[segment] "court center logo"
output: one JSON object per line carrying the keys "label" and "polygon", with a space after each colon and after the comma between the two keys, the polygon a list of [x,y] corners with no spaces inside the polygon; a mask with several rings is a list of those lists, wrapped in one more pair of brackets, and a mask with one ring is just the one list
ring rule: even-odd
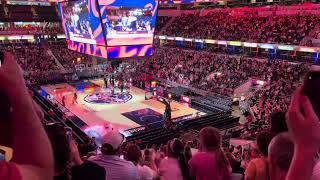
{"label": "court center logo", "polygon": [[84,101],[89,103],[100,104],[120,104],[125,103],[132,99],[132,95],[129,93],[114,93],[114,94],[107,92],[103,93],[93,93],[86,96],[85,95]]}

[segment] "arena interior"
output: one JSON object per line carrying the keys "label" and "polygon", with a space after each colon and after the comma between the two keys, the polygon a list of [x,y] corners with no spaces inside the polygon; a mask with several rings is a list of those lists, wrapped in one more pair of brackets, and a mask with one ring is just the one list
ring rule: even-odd
{"label": "arena interior", "polygon": [[320,164],[316,155],[320,147],[320,126],[318,122],[318,93],[317,73],[320,69],[320,5],[318,0],[307,1],[293,0],[280,1],[274,0],[158,0],[68,0],[62,1],[28,0],[0,0],[0,97],[0,180],[106,180],[310,180],[320,180]]}

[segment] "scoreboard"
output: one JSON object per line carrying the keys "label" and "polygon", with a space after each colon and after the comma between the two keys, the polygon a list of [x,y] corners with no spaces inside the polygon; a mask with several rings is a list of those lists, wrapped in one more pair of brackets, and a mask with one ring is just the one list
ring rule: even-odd
{"label": "scoreboard", "polygon": [[155,29],[158,3],[156,0],[80,0],[76,1],[59,1],[58,6],[67,40],[68,48],[72,50],[87,54],[110,59],[117,58],[144,56],[151,56],[152,54],[153,41]]}

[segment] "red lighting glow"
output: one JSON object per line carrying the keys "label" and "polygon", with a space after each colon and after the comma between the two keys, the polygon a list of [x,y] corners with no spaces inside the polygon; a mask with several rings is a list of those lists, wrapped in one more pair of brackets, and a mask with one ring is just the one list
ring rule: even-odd
{"label": "red lighting glow", "polygon": [[187,103],[191,103],[191,99],[189,97],[185,96],[181,96],[181,101]]}

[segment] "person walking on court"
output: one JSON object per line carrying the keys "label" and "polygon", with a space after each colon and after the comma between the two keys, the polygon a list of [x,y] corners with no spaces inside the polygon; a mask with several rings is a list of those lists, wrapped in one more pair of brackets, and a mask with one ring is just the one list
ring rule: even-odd
{"label": "person walking on court", "polygon": [[66,106],[65,101],[66,100],[65,96],[62,96],[62,105],[65,107]]}
{"label": "person walking on court", "polygon": [[76,104],[74,103],[78,104],[78,100],[77,102],[78,96],[76,92],[75,91],[73,98],[72,104]]}

